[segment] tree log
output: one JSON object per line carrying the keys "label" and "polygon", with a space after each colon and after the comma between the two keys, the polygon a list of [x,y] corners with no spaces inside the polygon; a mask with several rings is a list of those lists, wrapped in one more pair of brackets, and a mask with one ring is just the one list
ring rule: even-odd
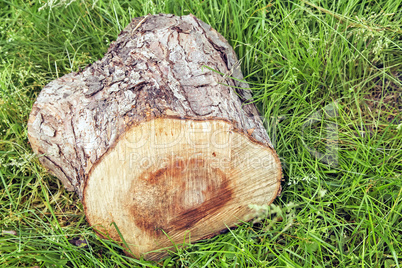
{"label": "tree log", "polygon": [[171,15],[161,14],[136,18],[122,31],[103,58],[81,71],[68,74],[51,82],[43,88],[34,105],[28,123],[29,141],[43,166],[62,181],[67,190],[74,190],[82,200],[88,222],[100,233],[122,241],[112,221],[118,228],[128,245],[127,252],[136,257],[143,255],[148,259],[160,259],[167,251],[157,250],[183,242],[184,237],[191,238],[191,242],[210,237],[231,226],[253,218],[249,204],[270,204],[279,193],[282,174],[280,162],[253,103],[248,84],[244,82],[235,52],[225,39],[208,25],[192,15],[179,17]]}

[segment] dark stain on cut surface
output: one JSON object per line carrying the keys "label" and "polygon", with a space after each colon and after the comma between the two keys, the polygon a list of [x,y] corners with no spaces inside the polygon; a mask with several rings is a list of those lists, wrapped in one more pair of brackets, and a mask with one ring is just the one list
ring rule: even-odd
{"label": "dark stain on cut surface", "polygon": [[186,230],[191,228],[195,224],[207,216],[212,215],[219,211],[228,201],[232,199],[233,192],[229,185],[226,179],[218,188],[212,189],[208,194],[210,195],[208,199],[199,206],[185,211],[176,217],[171,221],[169,226],[167,226],[166,231],[172,231],[170,230],[181,231]]}
{"label": "dark stain on cut surface", "polygon": [[156,236],[164,235],[163,230],[167,233],[175,231],[181,231],[190,229],[199,221],[214,214],[224,207],[233,197],[233,192],[229,180],[224,172],[217,168],[212,168],[208,162],[202,159],[192,159],[177,158],[171,159],[161,168],[155,167],[151,167],[143,172],[138,179],[133,181],[129,194],[126,200],[130,203],[129,212],[133,218],[136,225],[145,232],[152,236]]}

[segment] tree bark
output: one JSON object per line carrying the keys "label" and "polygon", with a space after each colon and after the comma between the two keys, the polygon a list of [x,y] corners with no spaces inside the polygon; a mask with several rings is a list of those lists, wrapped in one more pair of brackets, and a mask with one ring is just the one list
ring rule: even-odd
{"label": "tree bark", "polygon": [[[134,257],[172,244],[166,235],[180,244],[187,231],[191,232],[192,241],[211,236],[225,228],[252,217],[252,212],[247,206],[251,204],[270,204],[280,191],[281,169],[280,163],[256,109],[247,83],[242,82],[243,78],[235,52],[224,38],[212,28],[192,15],[179,17],[171,15],[159,14],[136,18],[122,31],[103,58],[77,73],[71,73],[51,82],[43,88],[34,105],[28,123],[28,135],[33,151],[39,155],[39,160],[48,170],[62,181],[67,190],[74,190],[83,201],[87,218],[91,225],[103,225],[97,229],[101,233],[107,233],[116,240],[121,239],[110,222],[115,222],[129,246],[128,250]],[[145,255],[149,260],[164,257],[165,251]]]}

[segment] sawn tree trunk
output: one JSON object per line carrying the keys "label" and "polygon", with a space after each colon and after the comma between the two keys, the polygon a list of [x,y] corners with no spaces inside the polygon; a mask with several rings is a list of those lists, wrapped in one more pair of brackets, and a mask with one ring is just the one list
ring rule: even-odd
{"label": "sawn tree trunk", "polygon": [[163,250],[151,253],[146,252],[172,246],[172,242],[182,243],[184,237],[191,238],[191,242],[210,237],[231,226],[255,216],[249,205],[270,204],[280,191],[281,165],[255,107],[248,85],[244,82],[234,50],[222,36],[209,26],[192,15],[179,17],[171,15],[160,14],[136,18],[122,31],[103,58],[77,73],[73,72],[51,82],[41,91],[33,107],[28,124],[29,139],[32,147],[45,167],[62,181],[65,187],[76,192],[82,200],[88,221],[101,234],[122,241],[114,225],[116,225],[128,244],[127,252],[137,257],[144,254],[147,259],[159,259],[167,253]]}

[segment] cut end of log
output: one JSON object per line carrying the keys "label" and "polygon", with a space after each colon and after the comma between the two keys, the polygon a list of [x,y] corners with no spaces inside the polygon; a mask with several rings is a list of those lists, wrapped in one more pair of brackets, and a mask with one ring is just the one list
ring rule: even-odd
{"label": "cut end of log", "polygon": [[186,120],[174,118],[159,118],[144,122],[128,130],[91,170],[84,191],[84,204],[87,218],[91,225],[116,240],[121,240],[115,227],[109,223],[114,222],[127,243],[132,254],[137,257],[144,254],[147,259],[157,259],[164,256],[166,252],[146,253],[155,250],[172,246],[172,242],[181,244],[186,234],[193,241],[212,236],[241,221],[247,221],[255,216],[247,205],[254,204],[270,204],[277,195],[280,188],[281,172],[280,163],[276,154],[271,148],[256,141],[246,134],[236,130],[230,122],[223,120]]}

